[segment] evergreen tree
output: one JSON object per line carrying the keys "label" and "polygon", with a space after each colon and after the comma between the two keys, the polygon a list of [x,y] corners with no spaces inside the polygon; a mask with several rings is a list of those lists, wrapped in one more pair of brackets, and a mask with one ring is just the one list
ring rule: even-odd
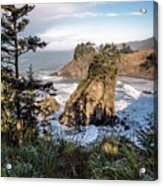
{"label": "evergreen tree", "polygon": [[102,79],[104,78],[106,74],[112,76],[110,75],[116,76],[118,71],[118,67],[120,63],[120,53],[116,46],[113,44],[106,44],[104,45],[100,45],[99,49],[96,53],[96,54],[93,59],[89,67],[88,72],[88,78],[92,79],[91,78],[93,77],[94,78],[101,76],[101,80]]}
{"label": "evergreen tree", "polygon": [[133,53],[133,51],[130,46],[125,43],[122,44],[122,48],[121,51],[120,49],[121,53],[125,53],[125,54],[129,53]]}
{"label": "evergreen tree", "polygon": [[36,36],[25,36],[22,33],[26,27],[29,23],[29,20],[27,19],[28,13],[32,11],[34,8],[34,6],[26,4],[27,5],[18,6],[20,7],[13,5],[3,5],[1,6],[2,10],[1,23],[2,26],[1,31],[1,55],[2,67],[2,71],[6,69],[10,69],[14,70],[14,74],[15,78],[13,84],[12,82],[11,89],[13,90],[12,94],[14,94],[14,104],[16,107],[16,125],[18,136],[18,143],[21,144],[22,142],[22,133],[24,126],[24,122],[22,116],[20,103],[21,85],[19,79],[19,57],[24,54],[29,52],[30,51],[36,52],[37,48],[44,48],[47,44],[46,42],[42,42],[40,38]]}
{"label": "evergreen tree", "polygon": [[80,59],[89,54],[90,56],[90,54],[94,54],[95,52],[94,43],[88,42],[87,43],[83,43],[79,44],[75,47],[74,54],[74,59],[76,60]]}
{"label": "evergreen tree", "polygon": [[157,58],[156,53],[153,53],[149,54],[146,58],[145,62],[141,63],[140,66],[142,68],[145,70],[148,70],[152,68],[153,67],[156,71],[157,67],[158,64],[157,63]]}
{"label": "evergreen tree", "polygon": [[2,14],[1,23],[2,27],[1,36],[1,53],[2,51],[1,59],[4,66],[8,66],[13,65],[14,67],[15,72],[15,76],[18,80],[19,76],[19,57],[24,54],[30,51],[30,50],[35,52],[37,48],[41,48],[46,47],[47,43],[41,41],[41,39],[36,36],[30,36],[24,37],[20,36],[20,33],[23,32],[27,25],[28,25],[29,21],[27,18],[27,14],[33,10],[35,6],[27,5],[27,4],[20,7],[16,7],[15,5],[3,5],[1,6],[2,10]]}
{"label": "evergreen tree", "polygon": [[33,69],[31,64],[27,72],[27,88],[25,94],[21,96],[21,102],[23,103],[24,107],[21,108],[21,116],[24,121],[25,125],[24,130],[23,128],[24,136],[23,134],[24,138],[26,138],[32,139],[36,136],[37,130],[36,131],[37,117],[35,115],[35,110],[38,109],[35,105],[35,102],[36,94],[34,90],[34,86],[37,82],[34,78],[34,74]]}

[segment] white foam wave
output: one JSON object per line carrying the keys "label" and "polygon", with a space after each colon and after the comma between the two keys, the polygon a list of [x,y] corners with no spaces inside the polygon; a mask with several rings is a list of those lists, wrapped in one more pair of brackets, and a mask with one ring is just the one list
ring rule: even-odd
{"label": "white foam wave", "polygon": [[79,85],[76,83],[54,83],[54,87],[58,90],[59,93],[66,93],[70,95],[71,94],[72,94],[77,87]]}
{"label": "white foam wave", "polygon": [[123,87],[127,95],[128,95],[136,99],[138,99],[141,93],[139,93],[141,92],[137,90],[131,86],[126,84],[125,83]]}
{"label": "white foam wave", "polygon": [[143,96],[140,91],[139,91],[130,85],[122,83],[123,82],[118,81],[116,91],[116,100],[115,105],[117,114],[121,119],[126,118],[125,122],[129,129],[128,130],[124,129],[121,124],[114,126],[116,127],[104,126],[99,126],[97,127],[93,124],[87,127],[82,127],[82,130],[67,127],[60,124],[58,119],[61,113],[63,112],[65,104],[67,100],[72,93],[77,87],[78,83],[69,83],[59,82],[54,81],[54,86],[57,90],[57,94],[55,97],[57,101],[60,105],[60,110],[54,114],[54,119],[51,120],[51,128],[50,130],[52,134],[54,140],[60,138],[75,144],[84,146],[88,146],[91,144],[96,144],[104,138],[113,135],[118,135],[125,136],[132,140],[136,142],[136,138],[134,134],[135,132],[135,127],[139,127],[144,128],[148,127],[149,120],[147,119],[149,115],[153,112],[153,96]]}
{"label": "white foam wave", "polygon": [[98,131],[97,127],[93,126],[95,125],[89,125],[91,126],[87,127],[85,134],[81,142],[82,146],[83,145],[91,143],[96,140],[96,139],[98,135]]}
{"label": "white foam wave", "polygon": [[130,103],[125,100],[120,100],[115,102],[115,106],[116,112],[119,111],[121,111],[126,108],[129,104]]}

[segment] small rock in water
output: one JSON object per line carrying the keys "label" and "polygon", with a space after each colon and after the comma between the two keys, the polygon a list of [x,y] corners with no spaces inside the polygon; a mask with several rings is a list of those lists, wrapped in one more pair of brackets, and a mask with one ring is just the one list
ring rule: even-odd
{"label": "small rock in water", "polygon": [[124,126],[126,125],[124,124],[126,124],[124,120],[121,120],[121,125]]}
{"label": "small rock in water", "polygon": [[127,124],[124,128],[126,130],[130,130],[130,128]]}
{"label": "small rock in water", "polygon": [[151,93],[153,92],[149,91],[144,90],[143,93],[146,94],[153,94]]}

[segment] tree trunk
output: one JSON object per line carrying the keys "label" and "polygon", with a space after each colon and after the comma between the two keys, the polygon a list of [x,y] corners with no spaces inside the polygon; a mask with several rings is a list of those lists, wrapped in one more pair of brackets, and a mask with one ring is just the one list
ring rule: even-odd
{"label": "tree trunk", "polygon": [[[18,61],[18,52],[16,52],[15,55],[15,75],[17,79],[19,78],[19,74]],[[17,47],[16,50],[17,51],[18,51]],[[16,41],[16,43],[17,43],[17,42]]]}
{"label": "tree trunk", "polygon": [[17,126],[18,138],[18,144],[21,145],[23,141],[23,136],[22,132],[23,126],[23,119],[17,119],[16,128]]}
{"label": "tree trunk", "polygon": [[[18,61],[18,43],[16,25],[16,17],[14,20],[14,27],[15,39],[14,43],[15,47],[15,65],[14,63],[15,67],[15,76],[17,80],[19,78],[19,74]],[[18,96],[18,92],[16,90],[16,102],[17,114],[17,118],[19,121],[20,117],[20,105]]]}
{"label": "tree trunk", "polygon": [[15,76],[17,80],[19,78],[19,74],[18,61],[18,43],[17,36],[16,25],[16,21],[15,19],[14,25],[15,39]]}
{"label": "tree trunk", "polygon": [[[17,90],[16,93],[16,104],[17,114],[17,118],[16,125],[18,133],[18,143],[21,144],[22,144],[22,134],[23,124],[23,120],[20,119],[20,104],[18,94],[19,94]],[[15,67],[15,76],[17,80],[19,79],[19,75],[18,62],[18,41],[17,37],[16,22],[16,18],[14,21],[14,27],[15,39],[14,43],[15,45],[15,65],[14,63]]]}

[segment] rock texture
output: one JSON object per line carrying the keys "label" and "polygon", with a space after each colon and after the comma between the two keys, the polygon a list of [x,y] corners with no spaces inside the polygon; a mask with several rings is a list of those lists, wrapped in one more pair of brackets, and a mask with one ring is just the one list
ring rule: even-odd
{"label": "rock texture", "polygon": [[84,58],[76,59],[77,60],[74,59],[67,64],[58,72],[54,74],[51,75],[55,75],[71,78],[73,79],[78,78],[86,78],[87,76],[87,74],[89,66],[93,59],[94,55],[92,54],[88,54],[85,56],[82,57]]}
{"label": "rock texture", "polygon": [[155,77],[156,69],[154,67],[147,69],[141,67],[141,66],[147,59],[151,54],[154,54],[154,50],[153,49],[149,49],[147,50],[143,50],[132,53],[126,54],[121,54],[121,65],[119,67],[119,75],[123,76],[136,77],[146,79],[155,79]]}
{"label": "rock texture", "polygon": [[[86,125],[93,124],[97,125],[106,124],[110,124],[115,118],[115,108],[114,104],[115,92],[117,73],[117,67],[116,65],[119,60],[119,56],[116,49],[112,46],[106,46],[109,48],[105,51],[100,51],[95,57],[93,61],[90,65],[88,70],[88,74],[86,79],[81,81],[75,92],[72,94],[66,104],[65,109],[63,113],[60,117],[60,121],[63,125],[72,126]],[[101,48],[104,49],[106,48]]]}
{"label": "rock texture", "polygon": [[[154,68],[146,69],[146,70],[141,68],[140,65],[144,63],[145,62],[147,57],[151,54],[155,52],[154,51],[153,49],[145,49],[147,50],[136,51],[132,53],[126,54],[121,54],[121,64],[119,67],[119,75],[134,77],[149,79],[154,79],[155,75],[155,70]],[[93,56],[89,56],[84,60],[73,60],[64,66],[57,74],[52,74],[75,79],[76,78],[82,79],[87,77],[88,73],[88,70],[89,66],[93,59]]]}
{"label": "rock texture", "polygon": [[65,125],[71,126],[86,125],[93,124],[98,125],[103,124],[107,124],[111,118],[109,118],[115,116],[114,103],[114,93],[116,81],[114,77],[110,78],[105,83],[101,81],[95,80],[89,80],[84,83],[83,84],[81,88],[79,84],[79,86],[77,90],[72,94],[70,98],[66,104],[66,107],[64,112],[61,116],[60,118],[60,122]]}
{"label": "rock texture", "polygon": [[56,98],[54,98],[50,96],[49,96],[45,98],[36,102],[37,107],[39,108],[38,110],[40,115],[45,118],[46,117],[50,115],[54,112],[58,110],[59,109],[59,105],[55,99]]}

